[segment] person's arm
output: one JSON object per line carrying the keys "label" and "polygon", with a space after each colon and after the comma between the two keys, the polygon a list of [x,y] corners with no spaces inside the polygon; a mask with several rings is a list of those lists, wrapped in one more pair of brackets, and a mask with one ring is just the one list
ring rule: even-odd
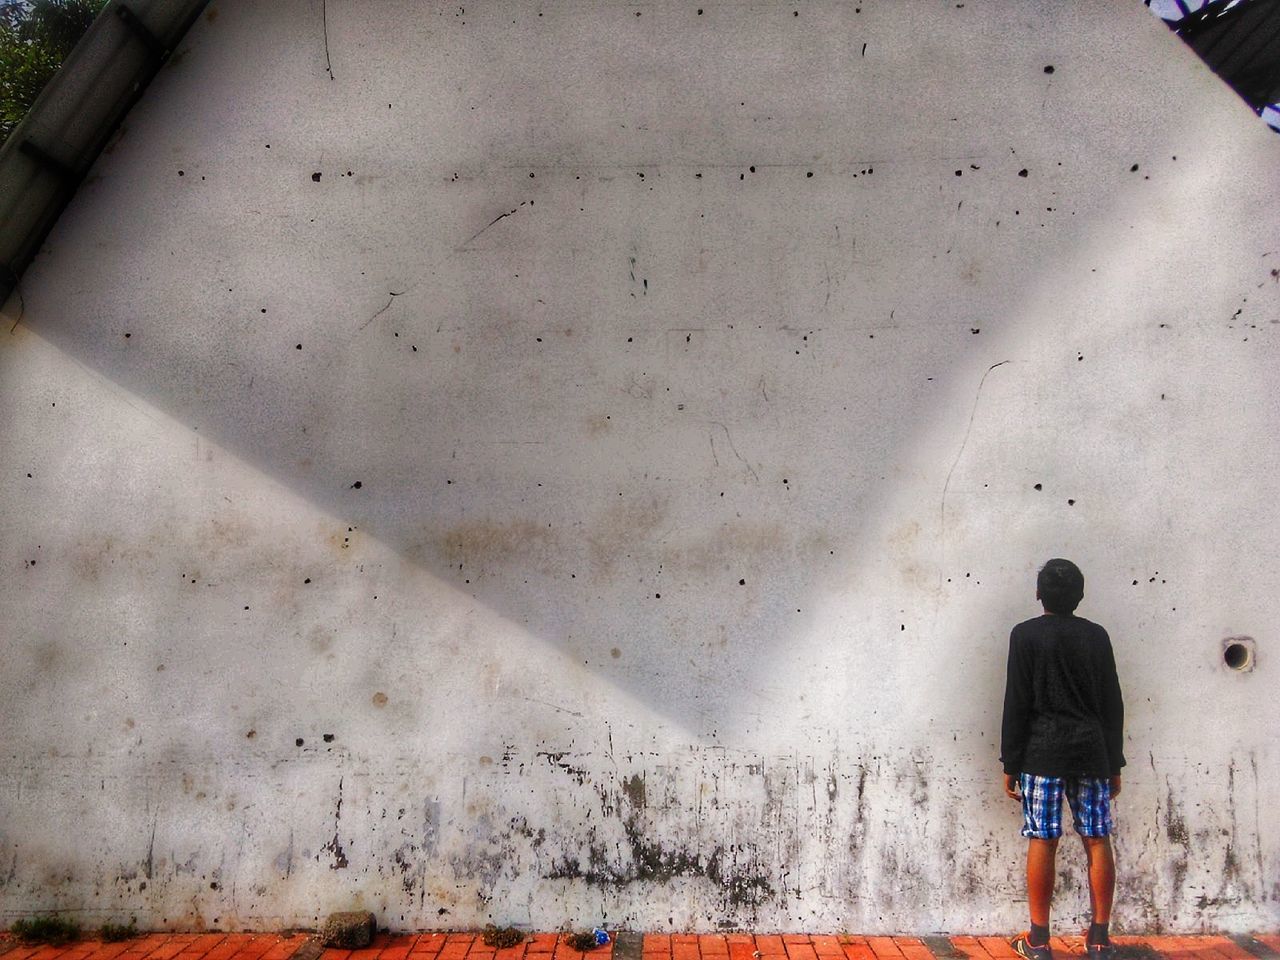
{"label": "person's arm", "polygon": [[1007,666],[1007,673],[1002,722],[1001,759],[1005,776],[1005,792],[1009,797],[1018,798],[1014,788],[1017,776],[1021,773],[1028,734],[1028,724],[1031,705],[1032,691],[1029,665],[1022,645],[1017,642],[1015,636],[1011,633]]}
{"label": "person's arm", "polygon": [[1120,789],[1121,768],[1126,764],[1123,752],[1123,734],[1124,706],[1115,663],[1113,650],[1108,636],[1105,643],[1103,662],[1104,732],[1110,768],[1113,795],[1118,794]]}

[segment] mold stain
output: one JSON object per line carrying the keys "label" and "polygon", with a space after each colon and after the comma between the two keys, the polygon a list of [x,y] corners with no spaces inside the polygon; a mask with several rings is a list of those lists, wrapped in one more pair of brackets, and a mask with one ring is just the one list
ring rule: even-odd
{"label": "mold stain", "polygon": [[646,803],[646,794],[644,778],[637,772],[622,782],[622,791],[631,807],[637,810],[643,810]]}
{"label": "mold stain", "polygon": [[1166,839],[1180,848],[1175,852],[1171,863],[1173,894],[1175,903],[1182,897],[1189,868],[1190,854],[1190,838],[1185,820],[1178,811],[1175,802],[1172,786],[1167,782],[1164,824]]}
{"label": "mold stain", "polygon": [[438,553],[450,567],[482,570],[546,554],[552,549],[556,538],[553,531],[545,525],[524,520],[505,522],[478,520],[457,525],[443,532],[433,546],[434,552]]}
{"label": "mold stain", "polygon": [[349,862],[340,838],[344,779],[340,777],[338,794],[335,809],[335,825],[334,834],[331,840],[320,847],[321,851],[330,853],[333,858],[329,868],[334,871],[349,868]]}

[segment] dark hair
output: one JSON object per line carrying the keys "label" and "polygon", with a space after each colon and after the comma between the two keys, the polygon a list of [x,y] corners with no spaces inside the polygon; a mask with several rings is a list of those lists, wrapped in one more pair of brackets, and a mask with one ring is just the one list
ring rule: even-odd
{"label": "dark hair", "polygon": [[1037,582],[1037,591],[1040,601],[1049,612],[1060,615],[1070,615],[1081,601],[1084,591],[1084,578],[1078,567],[1068,559],[1054,558],[1045,563],[1038,573]]}

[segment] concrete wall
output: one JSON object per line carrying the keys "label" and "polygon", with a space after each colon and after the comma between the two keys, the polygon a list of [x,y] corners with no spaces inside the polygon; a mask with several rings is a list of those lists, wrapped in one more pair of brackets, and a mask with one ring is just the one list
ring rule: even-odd
{"label": "concrete wall", "polygon": [[[0,751],[0,920],[47,908],[166,927],[303,925],[354,898],[400,929],[483,924],[887,931],[1009,930],[1022,923],[1020,814],[998,789],[998,728],[1008,627],[1035,613],[1034,572],[1050,555],[1076,558],[1089,578],[1083,614],[1111,628],[1128,706],[1126,791],[1119,803],[1120,925],[1129,930],[1275,927],[1280,841],[1266,818],[1280,786],[1275,686],[1277,439],[1280,142],[1139,3],[572,2],[471,4],[215,1],[131,117],[8,304],[0,349],[2,744]],[[1081,852],[1064,846],[1058,917],[1069,930],[1087,911]],[[1236,634],[1256,638],[1254,670],[1229,671],[1221,645]]]}

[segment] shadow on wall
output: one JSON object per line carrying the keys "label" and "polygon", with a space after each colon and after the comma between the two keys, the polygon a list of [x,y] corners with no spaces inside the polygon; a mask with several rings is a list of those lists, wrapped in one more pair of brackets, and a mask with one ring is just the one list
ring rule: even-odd
{"label": "shadow on wall", "polygon": [[[706,68],[684,25],[657,24],[646,49],[601,40],[619,59],[598,81],[619,106],[605,118],[564,76],[592,60],[591,36],[614,28],[604,7],[582,22],[450,27],[449,67],[393,78],[370,63],[316,66],[314,49],[283,45],[277,58],[254,56],[279,27],[274,13],[236,11],[194,30],[188,54],[157,85],[27,275],[24,322],[97,371],[226,447],[349,525],[547,642],[698,737],[782,729],[795,736],[851,689],[847,724],[960,683],[982,691],[973,703],[933,702],[928,722],[967,728],[998,699],[1004,630],[1033,606],[1022,601],[1034,562],[1060,546],[1109,565],[1097,532],[1121,524],[1137,539],[1161,518],[1156,494],[1145,511],[1114,512],[1115,477],[1129,475],[1128,426],[1107,415],[1119,396],[1131,417],[1156,424],[1181,348],[1153,327],[1182,298],[1223,308],[1237,293],[1184,281],[1177,265],[1153,265],[1123,227],[1159,234],[1151,204],[1182,200],[1198,173],[1194,134],[1125,129],[1101,117],[1095,87],[1057,68],[1057,40],[996,58],[982,22],[954,12],[955,46],[929,50],[990,86],[989,107],[961,88],[939,91],[916,68],[923,48],[887,53],[862,104],[829,87],[847,9],[796,22],[783,93],[767,70],[731,105],[729,78]],[[345,44],[384,44],[399,56],[441,50],[446,42],[377,17],[338,26]],[[720,35],[728,76],[781,27],[746,25]],[[493,76],[485,44],[514,42],[519,29],[534,38],[515,61],[523,83]],[[1008,88],[1033,89],[1065,123],[1049,130],[1039,109],[1013,105]],[[255,112],[282,85],[298,98],[290,111]],[[345,583],[353,574],[337,560],[315,583]],[[1102,452],[1091,465],[1063,452],[1086,444]],[[1071,124],[1109,134],[1082,147]],[[644,126],[666,149],[653,151],[630,130]],[[991,644],[959,653],[954,642],[967,634]],[[581,110],[537,110],[541,98]],[[1064,429],[1064,412],[1090,411]]]}

